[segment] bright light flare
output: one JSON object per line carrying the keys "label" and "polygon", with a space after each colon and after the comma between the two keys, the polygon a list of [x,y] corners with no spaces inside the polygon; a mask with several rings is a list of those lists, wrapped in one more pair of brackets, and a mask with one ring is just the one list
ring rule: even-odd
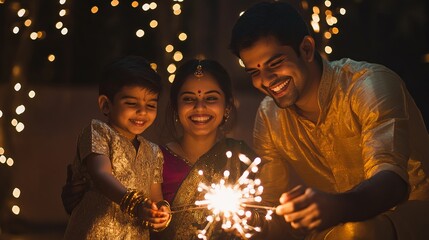
{"label": "bright light flare", "polygon": [[[267,213],[265,217],[267,220],[271,220],[271,216],[274,208],[255,204],[263,201],[261,196],[263,189],[260,179],[256,179],[248,178],[251,172],[255,173],[258,169],[257,165],[261,163],[261,158],[255,158],[252,162],[245,154],[240,154],[238,158],[249,166],[238,179],[235,183],[227,183],[230,173],[227,169],[224,173],[223,177],[217,184],[213,183],[207,185],[201,182],[198,187],[198,191],[205,192],[204,200],[195,201],[195,205],[202,207],[206,207],[212,214],[206,218],[208,222],[204,229],[198,230],[197,235],[199,239],[207,239],[206,232],[214,221],[221,221],[223,229],[235,230],[240,234],[242,238],[247,239],[251,237],[254,232],[260,232],[261,228],[257,226],[252,226],[247,223],[252,218],[252,212],[248,209],[253,208],[265,209]],[[227,151],[228,162],[232,156],[232,152]],[[201,169],[198,174],[203,175]]]}

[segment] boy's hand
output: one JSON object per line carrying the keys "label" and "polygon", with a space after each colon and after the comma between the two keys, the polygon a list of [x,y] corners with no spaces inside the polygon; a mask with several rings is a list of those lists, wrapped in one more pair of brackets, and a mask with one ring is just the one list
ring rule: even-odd
{"label": "boy's hand", "polygon": [[155,231],[161,231],[165,229],[167,227],[171,220],[171,212],[169,203],[164,200],[152,205],[152,210],[156,210],[154,217],[151,220],[151,228]]}

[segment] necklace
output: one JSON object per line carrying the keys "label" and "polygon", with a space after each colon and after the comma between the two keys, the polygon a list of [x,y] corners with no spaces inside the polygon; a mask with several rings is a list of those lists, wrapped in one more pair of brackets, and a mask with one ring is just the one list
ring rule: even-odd
{"label": "necklace", "polygon": [[[181,150],[183,157],[182,155],[183,162],[184,160],[186,164],[187,163],[190,166],[194,165],[193,164],[190,160],[191,158],[189,156],[184,150],[181,144],[179,142],[178,144],[180,148],[180,152]],[[198,159],[199,158],[195,159],[198,160]]]}
{"label": "necklace", "polygon": [[[193,162],[192,164],[185,156],[180,155],[174,151],[168,146],[166,146],[166,149],[175,157],[180,159],[185,162],[188,166],[192,167],[193,166]],[[181,149],[180,149],[184,154],[184,152],[180,145],[178,144],[179,145]]]}

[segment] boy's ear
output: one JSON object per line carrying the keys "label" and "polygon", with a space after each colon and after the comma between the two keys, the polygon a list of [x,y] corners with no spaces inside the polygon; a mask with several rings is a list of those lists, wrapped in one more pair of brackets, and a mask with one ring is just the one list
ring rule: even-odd
{"label": "boy's ear", "polygon": [[98,103],[100,111],[106,116],[109,114],[110,110],[110,101],[107,96],[103,95],[100,95],[98,98]]}
{"label": "boy's ear", "polygon": [[310,36],[305,36],[302,41],[300,45],[300,53],[306,61],[310,62],[314,60],[315,50],[316,52],[315,45],[315,40]]}

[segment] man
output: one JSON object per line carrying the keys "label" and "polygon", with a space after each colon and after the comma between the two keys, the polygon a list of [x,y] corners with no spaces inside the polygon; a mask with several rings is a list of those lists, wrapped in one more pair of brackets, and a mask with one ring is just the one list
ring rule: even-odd
{"label": "man", "polygon": [[[429,213],[429,137],[419,110],[399,76],[384,66],[346,59],[330,62],[321,58],[315,47],[315,40],[310,35],[306,23],[295,9],[287,3],[277,2],[262,2],[251,7],[240,17],[233,28],[230,48],[242,60],[254,86],[268,96],[261,102],[255,122],[254,135],[254,147],[258,154],[268,161],[261,173],[267,176],[264,186],[268,202],[281,195],[280,204],[276,209],[277,214],[284,216],[284,224],[294,229],[288,237],[282,233],[284,239],[302,238],[309,239],[429,239],[429,220],[425,219]],[[280,228],[270,228],[271,234],[276,235]]]}

